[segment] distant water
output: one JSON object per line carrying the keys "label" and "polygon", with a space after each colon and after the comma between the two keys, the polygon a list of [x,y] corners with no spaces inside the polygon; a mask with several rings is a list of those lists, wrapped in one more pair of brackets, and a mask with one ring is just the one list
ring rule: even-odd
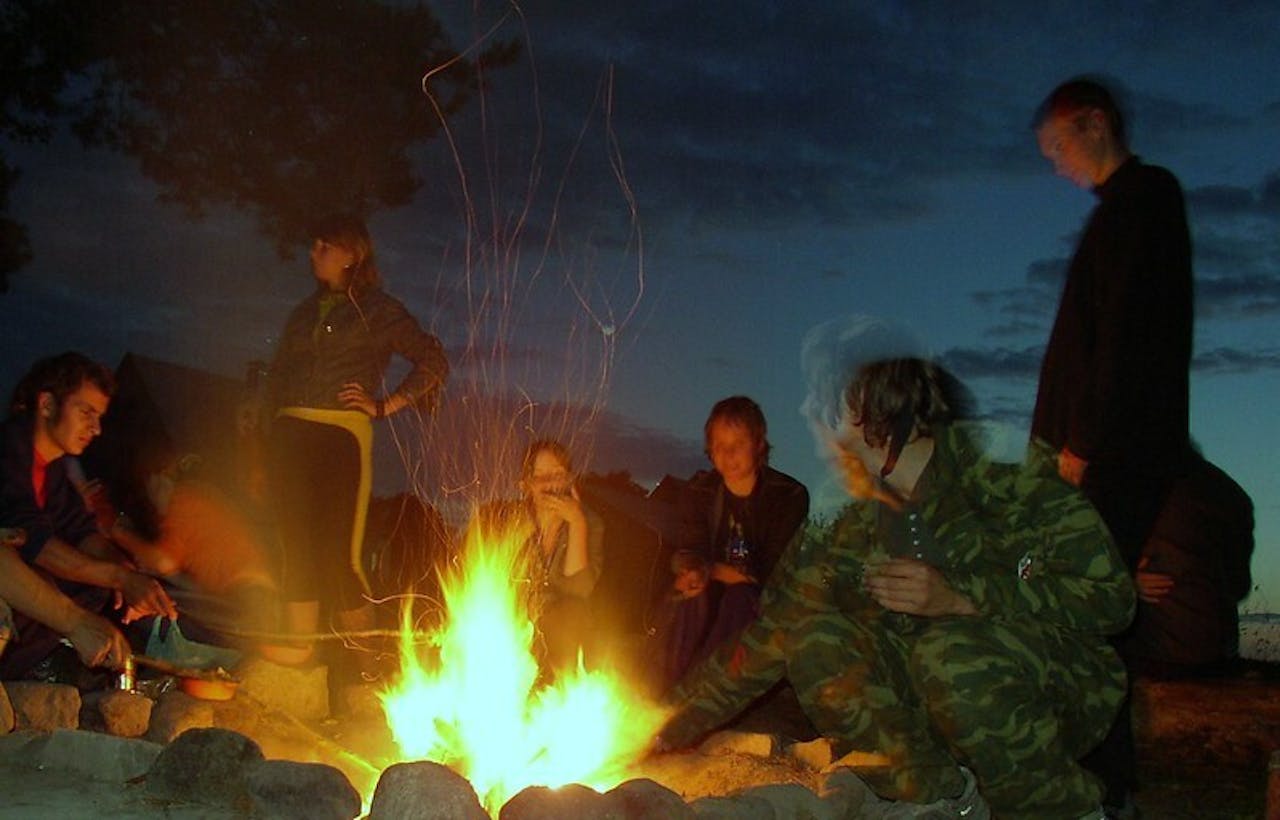
{"label": "distant water", "polygon": [[1240,655],[1245,658],[1270,662],[1280,662],[1280,613],[1266,613],[1262,614],[1242,614],[1240,620]]}

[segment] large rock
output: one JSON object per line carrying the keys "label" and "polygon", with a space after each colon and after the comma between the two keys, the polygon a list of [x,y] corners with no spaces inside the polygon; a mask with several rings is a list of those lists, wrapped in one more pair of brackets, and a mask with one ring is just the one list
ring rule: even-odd
{"label": "large rock", "polygon": [[187,730],[162,750],[147,775],[147,791],[157,798],[189,801],[249,811],[252,802],[248,786],[247,769],[265,759],[257,742],[237,733],[215,728]]}
{"label": "large rock", "polygon": [[837,808],[834,802],[826,802],[812,791],[798,784],[769,784],[751,788],[741,796],[762,800],[771,806],[775,817],[793,820],[842,820],[847,817],[860,815],[850,815],[846,813],[837,813]]}
{"label": "large rock", "polygon": [[361,797],[340,770],[328,765],[280,760],[265,760],[248,767],[246,774],[246,783],[255,816],[274,818],[278,820],[350,820],[360,815],[362,806]]}
{"label": "large rock", "polygon": [[210,702],[198,700],[180,691],[172,691],[162,694],[151,714],[150,724],[146,738],[159,743],[168,743],[189,730],[196,729],[206,729],[214,727],[214,709]]}
{"label": "large rock", "polygon": [[[225,701],[208,701],[213,713],[213,726],[257,738],[263,721],[263,708],[260,703],[250,698],[237,696]],[[271,753],[264,748],[264,752],[273,757]]]}
{"label": "large rock", "polygon": [[5,737],[0,759],[11,765],[70,773],[78,780],[86,779],[120,784],[143,775],[151,768],[162,747],[157,744],[86,731],[61,729],[48,733],[19,732]]}
{"label": "large rock", "polygon": [[729,797],[706,797],[695,800],[690,804],[699,820],[777,820],[773,807],[767,800],[747,795],[740,795]]}
{"label": "large rock", "polygon": [[5,683],[15,716],[14,728],[18,730],[29,730],[50,732],[59,729],[78,729],[81,703],[80,693],[74,686],[30,681],[16,681]]}
{"label": "large rock", "polygon": [[610,813],[610,801],[598,792],[580,784],[570,784],[556,789],[540,786],[527,787],[511,798],[500,810],[499,820],[561,820],[568,817],[577,820],[615,820],[618,816]]}
{"label": "large rock", "polygon": [[15,714],[5,685],[0,685],[0,735],[8,734],[14,730],[15,726]]}
{"label": "large rock", "polygon": [[149,728],[151,716],[155,703],[149,698],[139,693],[121,690],[110,690],[97,699],[97,710],[102,720],[105,732],[111,735],[127,738],[135,738],[143,736]]}
{"label": "large rock", "polygon": [[633,779],[619,785],[605,794],[611,817],[625,818],[625,820],[693,820],[697,815],[677,793],[650,779]]}
{"label": "large rock", "polygon": [[377,784],[368,816],[369,820],[489,820],[489,816],[480,803],[470,782],[446,767],[430,761],[394,764],[383,772]]}
{"label": "large rock", "polygon": [[828,772],[819,787],[818,792],[823,801],[830,809],[834,817],[854,817],[873,816],[873,812],[882,802],[866,782],[851,769],[840,767]]}
{"label": "large rock", "polygon": [[237,671],[240,681],[238,692],[253,698],[269,708],[281,711],[303,720],[320,720],[328,717],[330,712],[329,699],[328,670],[325,666],[297,667],[282,666],[260,658],[252,658],[239,666]]}

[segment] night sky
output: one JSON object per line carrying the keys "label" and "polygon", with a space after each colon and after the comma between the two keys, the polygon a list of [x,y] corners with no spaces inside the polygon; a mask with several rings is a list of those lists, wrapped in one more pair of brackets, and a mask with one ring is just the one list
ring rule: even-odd
{"label": "night sky", "polygon": [[[1080,73],[1115,77],[1128,103],[1134,152],[1175,172],[1185,188],[1196,253],[1197,315],[1191,430],[1206,455],[1250,491],[1258,512],[1253,611],[1280,608],[1280,479],[1271,463],[1280,443],[1275,417],[1280,376],[1280,7],[1273,2],[982,3],[976,13],[934,3],[761,3],[539,3],[519,13],[501,4],[433,3],[461,49],[487,33],[523,42],[522,61],[488,76],[485,94],[450,122],[452,139],[422,144],[417,161],[426,183],[412,204],[370,220],[387,288],[442,338],[455,365],[445,417],[467,396],[498,394],[517,421],[494,419],[499,428],[557,433],[571,440],[591,471],[627,470],[644,485],[703,466],[700,428],[713,401],[738,392],[756,397],[769,416],[774,466],[809,484],[818,511],[831,512],[839,499],[798,410],[806,392],[798,358],[805,333],[820,323],[862,313],[901,322],[976,392],[982,413],[1022,444],[1064,267],[1093,198],[1053,175],[1028,128],[1033,109],[1056,83]],[[248,216],[225,208],[188,221],[125,156],[83,149],[65,133],[48,145],[6,147],[23,174],[9,213],[30,228],[35,257],[0,298],[0,383],[7,390],[34,357],[75,347],[113,365],[127,350],[238,376],[250,359],[268,357],[287,312],[311,287],[304,257],[284,262]]]}

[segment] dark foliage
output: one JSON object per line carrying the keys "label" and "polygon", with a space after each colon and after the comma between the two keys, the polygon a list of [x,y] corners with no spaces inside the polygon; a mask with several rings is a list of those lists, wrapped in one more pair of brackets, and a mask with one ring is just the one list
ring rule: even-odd
{"label": "dark foliage", "polygon": [[[517,46],[502,42],[466,59],[454,51],[434,14],[425,6],[363,0],[5,0],[0,17],[0,137],[18,141],[47,141],[64,121],[86,145],[113,147],[137,159],[143,172],[161,186],[163,196],[197,218],[211,206],[227,204],[250,211],[286,257],[304,235],[317,204],[361,214],[407,203],[423,182],[415,175],[410,148],[439,132],[439,116],[455,113],[478,89],[485,70],[512,62]],[[6,220],[1,224],[0,281],[30,257],[22,226]],[[14,169],[0,163],[0,205],[16,178]],[[440,65],[448,67],[431,74],[424,93],[423,76]]]}

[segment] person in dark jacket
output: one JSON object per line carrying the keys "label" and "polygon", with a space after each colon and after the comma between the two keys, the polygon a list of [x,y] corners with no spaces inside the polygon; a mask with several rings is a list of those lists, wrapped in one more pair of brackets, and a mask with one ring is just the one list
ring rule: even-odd
{"label": "person in dark jacket", "polygon": [[[116,545],[103,536],[76,483],[70,465],[99,433],[115,385],[110,369],[78,353],[68,352],[36,362],[15,389],[10,416],[0,428],[0,526],[7,535],[5,581],[0,587],[12,607],[17,638],[0,663],[0,677],[21,677],[53,651],[63,636],[70,638],[82,661],[90,665],[120,666],[130,654],[128,645],[115,627],[99,616],[115,598],[124,604],[123,622],[149,616],[177,617],[175,605],[155,579],[136,570]],[[8,552],[16,548],[28,567],[18,566]]]}
{"label": "person in dark jacket", "polygon": [[[285,559],[282,578],[287,629],[294,634],[315,633],[323,615],[334,618],[339,629],[356,630],[371,627],[374,621],[360,552],[371,485],[372,421],[427,403],[443,384],[449,370],[439,339],[424,331],[402,304],[381,290],[370,235],[361,219],[337,214],[323,220],[314,228],[310,259],[316,289],[290,313],[267,377],[271,420],[268,450],[270,482]],[[393,388],[385,384],[384,374],[393,354],[409,360],[410,372]],[[303,641],[292,652],[282,648],[273,655],[279,661],[304,662],[313,648]]]}
{"label": "person in dark jacket", "polygon": [[[1140,554],[1174,480],[1185,467],[1189,454],[1189,373],[1193,327],[1191,245],[1182,192],[1177,179],[1165,169],[1145,164],[1129,150],[1123,117],[1109,89],[1092,79],[1080,78],[1061,84],[1042,102],[1033,121],[1039,148],[1060,175],[1099,197],[1072,258],[1043,361],[1031,432],[1056,450],[1060,475],[1083,491],[1105,520],[1131,572],[1136,572]],[[1108,782],[1108,803],[1124,814],[1135,779],[1136,765],[1127,708],[1092,763]]]}
{"label": "person in dark jacket", "polygon": [[758,612],[759,594],[788,545],[802,528],[809,510],[808,490],[797,480],[768,466],[769,446],[765,416],[755,401],[742,395],[723,399],[714,406],[704,426],[706,451],[715,469],[696,473],[686,485],[679,499],[680,541],[672,562],[673,588],[663,620],[657,688],[664,690],[679,680],[685,671],[754,620]]}

